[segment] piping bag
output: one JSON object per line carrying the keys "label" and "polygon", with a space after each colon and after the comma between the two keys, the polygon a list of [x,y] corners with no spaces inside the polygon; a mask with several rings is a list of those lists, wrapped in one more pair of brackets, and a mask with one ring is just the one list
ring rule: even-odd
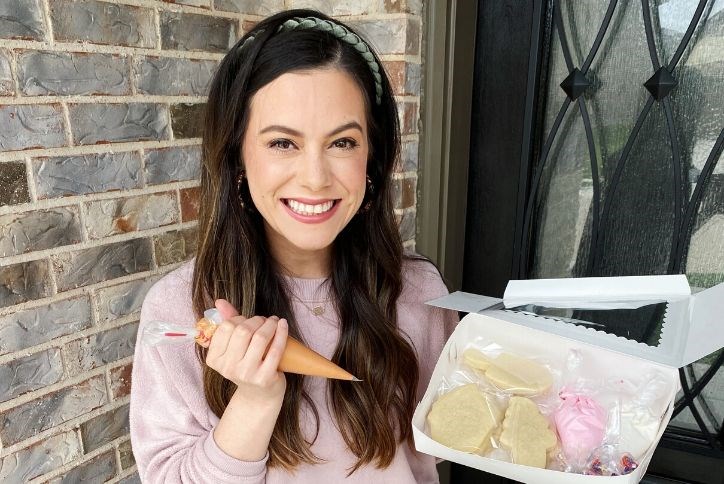
{"label": "piping bag", "polygon": [[[204,311],[204,317],[197,322],[194,329],[175,325],[161,321],[150,321],[144,327],[141,340],[144,344],[151,345],[182,343],[188,341],[193,341],[204,347],[208,347],[211,339],[222,318],[217,309],[213,308]],[[329,360],[310,349],[294,338],[289,336],[278,367],[278,371],[312,376],[353,381],[362,381]]]}

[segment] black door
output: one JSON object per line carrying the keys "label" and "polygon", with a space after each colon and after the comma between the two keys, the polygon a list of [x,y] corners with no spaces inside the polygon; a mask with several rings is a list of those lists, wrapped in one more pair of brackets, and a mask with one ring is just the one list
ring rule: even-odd
{"label": "black door", "polygon": [[[479,2],[473,99],[463,290],[500,297],[509,279],[686,273],[692,287],[707,288],[724,281],[724,74],[724,0],[538,0],[531,2],[492,0]],[[724,352],[718,352],[680,371],[683,390],[677,403],[675,414],[650,466],[647,482],[679,482],[724,483]],[[510,482],[454,465],[451,482]],[[644,338],[650,337],[658,315],[628,321]]]}

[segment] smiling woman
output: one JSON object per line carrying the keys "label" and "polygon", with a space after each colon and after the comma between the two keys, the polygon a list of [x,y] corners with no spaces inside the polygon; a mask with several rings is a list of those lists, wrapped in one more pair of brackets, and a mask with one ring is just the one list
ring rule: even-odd
{"label": "smiling woman", "polygon": [[[211,86],[204,128],[198,251],[194,260],[160,280],[149,292],[143,306],[139,334],[152,319],[189,326],[214,304],[225,320],[217,329],[207,348],[137,346],[133,370],[130,419],[134,453],[143,482],[340,482],[438,482],[435,459],[413,450],[411,417],[457,315],[423,303],[448,292],[434,266],[422,258],[404,254],[393,212],[391,177],[400,152],[398,115],[388,78],[368,44],[347,26],[312,10],[295,10],[275,15],[255,25],[223,59]],[[277,370],[289,334],[363,380],[359,382],[310,378]]]}

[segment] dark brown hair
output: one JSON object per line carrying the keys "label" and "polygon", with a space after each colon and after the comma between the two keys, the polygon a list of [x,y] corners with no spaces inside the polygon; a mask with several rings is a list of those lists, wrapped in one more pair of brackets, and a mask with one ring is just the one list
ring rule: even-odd
{"label": "dark brown hair", "polygon": [[[369,211],[357,214],[342,231],[333,243],[331,270],[328,283],[339,317],[341,334],[332,360],[363,380],[362,384],[329,379],[328,388],[330,407],[345,443],[359,460],[349,473],[368,463],[383,468],[391,464],[399,442],[412,443],[411,421],[414,410],[418,374],[417,357],[411,344],[397,326],[396,304],[402,288],[402,245],[394,217],[390,178],[399,154],[400,140],[397,111],[387,75],[381,70],[382,88],[381,103],[376,104],[374,79],[368,64],[351,45],[317,29],[278,31],[278,27],[291,17],[329,18],[313,10],[292,10],[265,19],[244,36],[222,61],[211,84],[204,129],[198,247],[193,278],[193,305],[198,316],[218,298],[228,299],[243,315],[277,315],[288,318],[290,335],[303,339],[295,322],[284,277],[270,253],[262,219],[258,212],[240,207],[235,179],[244,162],[239,158],[252,96],[262,87],[286,72],[332,67],[345,71],[357,82],[365,98],[370,148],[367,171],[374,187]],[[319,426],[318,412],[305,391],[303,376],[286,374],[287,386],[280,414],[271,439],[269,465],[292,469],[299,464],[319,462],[302,433],[299,414],[303,401],[310,405]],[[198,355],[202,363],[205,395],[212,412],[221,417],[236,387],[204,363],[206,350],[198,346]]]}

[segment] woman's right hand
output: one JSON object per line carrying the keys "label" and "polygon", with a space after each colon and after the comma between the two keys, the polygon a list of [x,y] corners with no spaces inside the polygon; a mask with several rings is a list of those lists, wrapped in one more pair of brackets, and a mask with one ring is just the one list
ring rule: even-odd
{"label": "woman's right hand", "polygon": [[286,320],[273,316],[268,318],[257,316],[248,319],[240,316],[235,308],[226,300],[218,299],[215,305],[224,320],[215,331],[210,343],[206,358],[206,364],[224,377],[237,385],[237,393],[258,403],[282,401],[286,386],[284,374],[277,369],[286,344],[288,329]]}
{"label": "woman's right hand", "polygon": [[265,456],[281,408],[286,386],[285,375],[277,369],[287,341],[288,329],[286,321],[275,316],[267,318],[256,316],[248,319],[238,315],[237,311],[227,300],[217,300],[215,305],[224,320],[215,331],[210,343],[206,358],[207,365],[238,386],[214,431],[214,439],[221,450],[231,456],[244,461],[258,461]]}

